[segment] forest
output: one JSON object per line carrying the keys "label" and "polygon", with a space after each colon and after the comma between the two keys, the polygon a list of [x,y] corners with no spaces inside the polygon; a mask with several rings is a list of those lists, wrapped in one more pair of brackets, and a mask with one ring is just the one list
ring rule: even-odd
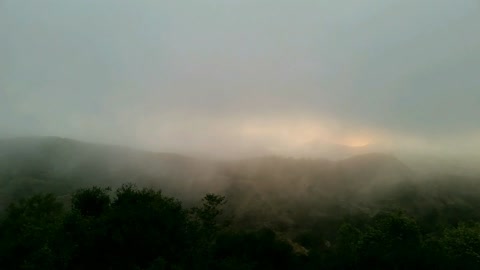
{"label": "forest", "polygon": [[179,200],[164,195],[161,191],[146,188],[140,189],[131,184],[126,184],[112,192],[109,188],[92,187],[75,191],[71,198],[71,206],[69,210],[51,194],[40,194],[9,205],[0,224],[0,265],[2,269],[477,269],[480,265],[478,253],[480,249],[480,223],[470,220],[456,220],[450,224],[429,223],[427,216],[421,221],[398,209],[383,210],[372,216],[362,215],[343,216],[342,222],[335,226],[332,241],[326,241],[320,228],[302,232],[292,239],[286,235],[267,226],[260,228],[234,228],[232,216],[223,209],[228,202],[224,196],[206,194],[197,207],[186,208]]}
{"label": "forest", "polygon": [[0,182],[2,197],[0,216],[0,269],[478,269],[480,265],[480,180],[474,176],[455,174],[419,174],[393,156],[382,154],[368,154],[337,161],[268,157],[227,162],[206,161],[170,154],[159,154],[57,138],[25,138],[0,141]]}

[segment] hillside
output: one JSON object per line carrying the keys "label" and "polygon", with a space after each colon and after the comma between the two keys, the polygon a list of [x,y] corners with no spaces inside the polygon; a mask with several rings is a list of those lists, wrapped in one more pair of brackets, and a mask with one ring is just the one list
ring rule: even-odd
{"label": "hillside", "polygon": [[0,140],[0,182],[3,204],[14,198],[29,196],[38,192],[52,192],[58,195],[66,195],[76,188],[94,185],[115,187],[126,182],[131,182],[143,186],[152,186],[159,187],[171,193],[179,192],[185,193],[184,189],[198,188],[202,191],[201,186],[196,186],[196,181],[202,181],[212,167],[210,163],[175,154],[147,152],[129,149],[124,147],[94,144],[56,137],[30,137]]}
{"label": "hillside", "polygon": [[[233,269],[307,269],[348,269],[351,264],[369,266],[373,256],[384,256],[377,269],[390,269],[392,265],[407,264],[443,265],[436,252],[449,264],[458,265],[457,253],[469,258],[464,264],[478,265],[476,257],[460,248],[454,252],[450,249],[460,237],[462,246],[468,245],[477,250],[478,233],[480,217],[480,182],[478,178],[446,173],[423,179],[395,156],[379,153],[362,154],[336,161],[321,159],[299,159],[270,156],[231,161],[209,161],[175,154],[146,152],[118,146],[94,144],[56,137],[32,137],[0,140],[0,206],[3,211],[10,202],[18,202],[0,213],[0,236],[6,244],[1,245],[0,264],[24,264],[27,257],[31,265],[53,262],[76,265],[114,265],[121,268],[117,259],[124,252],[132,252],[131,245],[164,254],[169,264],[192,262],[181,259],[174,254],[193,247],[198,261],[224,269],[228,265],[238,267]],[[162,258],[157,262],[156,252],[144,257],[145,252],[138,252],[128,257],[137,259],[123,263],[144,267],[165,263]],[[261,262],[279,249],[284,250],[272,261],[266,260],[267,265],[277,265],[272,268],[239,264],[244,261]],[[23,247],[25,242],[17,239],[42,235],[40,240],[31,243],[31,250],[18,252],[16,246]],[[97,257],[102,252],[92,252],[92,247],[110,245],[111,257]],[[67,253],[68,262],[38,247],[46,247]],[[30,221],[47,231],[56,228],[48,234],[40,234],[29,227]],[[177,243],[179,252],[170,254],[163,247],[171,247],[172,242]],[[169,224],[172,212],[181,217],[177,225]],[[413,244],[399,236],[405,233],[415,240]],[[290,258],[289,265],[277,262],[279,257]],[[170,229],[175,233],[170,240],[162,240]],[[76,238],[66,242],[61,240],[71,236],[72,228],[76,233]],[[115,191],[96,188],[90,186],[113,187]],[[209,253],[201,255],[207,242]],[[31,196],[38,193],[54,193],[50,195]],[[159,243],[139,239],[149,239],[156,238]],[[262,252],[251,248],[262,245]],[[410,263],[404,259],[416,255]],[[205,195],[212,192],[226,196]],[[391,257],[390,250],[394,250],[395,258]],[[121,185],[128,182],[138,186]],[[17,201],[21,198],[31,198],[25,201]],[[179,226],[186,226],[191,229],[184,230]],[[238,258],[233,263],[229,258]],[[223,210],[216,212],[221,205]],[[49,215],[56,218],[44,218]]]}
{"label": "hillside", "polygon": [[373,213],[385,207],[401,207],[415,214],[467,207],[472,215],[478,202],[473,194],[480,190],[479,184],[476,178],[453,175],[445,175],[429,179],[421,179],[402,162],[393,156],[379,153],[364,154],[337,161],[322,159],[299,159],[276,157],[264,157],[230,161],[209,161],[175,154],[140,151],[119,146],[94,144],[56,137],[32,137],[0,140],[0,208],[4,208],[10,201],[42,192],[51,192],[67,200],[71,192],[75,189],[94,185],[116,187],[128,182],[144,187],[161,188],[166,194],[178,197],[189,206],[208,192],[226,195],[229,201],[228,205],[239,225],[257,227],[267,224],[281,230],[290,230],[300,224],[312,224],[321,219],[352,213]]}
{"label": "hillside", "polygon": [[117,187],[123,183],[130,182],[142,186],[160,188],[167,194],[177,196],[187,203],[194,202],[206,192],[213,192],[227,195],[237,218],[244,221],[250,226],[257,226],[267,222],[272,222],[281,226],[293,223],[295,218],[313,218],[330,214],[332,206],[337,211],[339,206],[345,210],[371,208],[371,203],[392,193],[398,183],[407,183],[412,177],[409,169],[393,156],[381,154],[366,154],[338,161],[331,161],[323,159],[296,159],[276,157],[266,157],[224,162],[207,161],[174,154],[147,152],[116,146],[94,144],[56,137],[31,137],[0,140],[0,164],[1,208],[5,207],[8,202],[40,192],[52,192],[59,196],[68,197],[74,189],[93,185]]}

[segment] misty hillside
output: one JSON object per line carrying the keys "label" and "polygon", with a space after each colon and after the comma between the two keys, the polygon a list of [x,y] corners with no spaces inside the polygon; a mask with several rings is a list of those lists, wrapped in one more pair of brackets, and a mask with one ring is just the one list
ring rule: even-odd
{"label": "misty hillside", "polygon": [[211,164],[175,154],[144,152],[116,146],[94,144],[56,137],[29,137],[0,140],[0,181],[3,203],[11,198],[27,196],[39,192],[53,192],[58,195],[65,195],[77,188],[93,185],[114,187],[126,182],[135,183],[142,186],[152,185],[157,186],[161,183],[162,188],[173,193],[177,190],[195,189],[193,181],[202,181],[212,168]]}
{"label": "misty hillside", "polygon": [[[40,192],[51,192],[66,199],[74,189],[93,185],[116,187],[127,182],[143,187],[160,188],[167,194],[176,196],[188,204],[199,199],[204,193],[213,192],[226,195],[232,212],[241,225],[260,226],[268,223],[279,228],[284,228],[294,225],[300,219],[313,221],[323,217],[356,212],[372,213],[384,207],[400,207],[410,209],[413,213],[425,210],[425,205],[431,210],[473,205],[478,201],[474,195],[480,188],[474,179],[452,175],[431,179],[418,180],[416,175],[403,163],[393,156],[379,153],[364,154],[337,161],[322,159],[299,159],[276,157],[263,157],[232,161],[208,161],[174,154],[146,152],[118,146],[94,144],[56,137],[26,137],[0,140],[0,176],[1,208],[5,207],[8,202]],[[451,182],[455,182],[456,191],[450,188]]]}
{"label": "misty hillside", "polygon": [[[382,258],[373,269],[389,269],[393,265],[442,265],[446,261],[445,270],[460,262],[466,266],[461,269],[475,269],[479,262],[464,246],[480,248],[477,244],[480,216],[480,182],[478,178],[447,174],[424,178],[392,155],[377,153],[362,154],[335,161],[324,159],[299,159],[271,156],[229,161],[214,161],[168,153],[147,152],[118,146],[95,144],[57,137],[26,137],[0,140],[0,240],[0,265],[19,265],[62,264],[47,269],[69,269],[64,265],[80,265],[80,270],[100,265],[115,265],[119,269],[132,269],[124,265],[140,265],[142,269],[161,269],[166,264],[191,264],[184,252],[199,260],[185,269],[211,269],[198,263],[217,265],[215,269],[359,269],[372,263],[372,256]],[[108,257],[98,256],[105,245],[109,247]],[[43,250],[45,246],[66,255],[58,256],[48,250]],[[465,255],[468,260],[458,259],[457,254]],[[32,238],[36,241],[23,241],[21,237]],[[122,258],[126,261],[121,264],[117,258]],[[179,250],[171,252],[173,245]],[[37,227],[46,232],[40,234]],[[114,187],[112,191],[103,187]],[[197,253],[185,252],[192,249]]]}
{"label": "misty hillside", "polygon": [[87,143],[58,137],[26,137],[0,140],[0,170],[5,191],[12,187],[14,193],[24,185],[28,185],[33,191],[42,191],[42,186],[52,188],[56,185],[73,188],[91,185],[115,185],[126,182],[136,183],[140,185],[155,185],[167,189],[172,188],[179,192],[190,192],[194,185],[207,185],[215,182],[214,186],[207,187],[217,190],[236,183],[253,181],[256,189],[281,187],[286,184],[299,189],[303,187],[321,184],[322,188],[365,187],[375,182],[390,183],[409,178],[408,169],[392,156],[380,154],[367,154],[335,162],[321,159],[292,159],[277,157],[268,157],[234,161],[208,161],[170,153],[156,153],[130,149],[125,147]]}

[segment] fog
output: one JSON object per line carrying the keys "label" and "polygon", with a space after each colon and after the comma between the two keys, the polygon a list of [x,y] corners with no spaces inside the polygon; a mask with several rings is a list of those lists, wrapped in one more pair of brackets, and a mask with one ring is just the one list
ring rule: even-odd
{"label": "fog", "polygon": [[2,0],[0,7],[0,136],[50,135],[111,144],[119,144],[147,150],[230,157],[276,154],[287,156],[330,156],[334,147],[364,148],[363,153],[369,151],[469,155],[474,154],[480,146],[478,119],[480,97],[478,72],[480,68],[480,3],[476,0],[451,1],[447,0],[289,1],[112,1],[26,1]]}
{"label": "fog", "polygon": [[0,0],[0,269],[480,269],[480,0],[181,0]]}

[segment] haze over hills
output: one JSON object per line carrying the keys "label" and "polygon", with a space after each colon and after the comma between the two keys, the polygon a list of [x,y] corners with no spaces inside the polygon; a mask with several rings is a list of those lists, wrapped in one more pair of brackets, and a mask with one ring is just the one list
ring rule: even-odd
{"label": "haze over hills", "polygon": [[287,269],[480,269],[480,79],[480,0],[394,0],[334,1],[330,0],[152,1],[68,1],[54,0],[30,1],[0,0],[0,199],[0,269],[276,270]]}
{"label": "haze over hills", "polygon": [[[269,156],[222,160],[203,159],[170,153],[156,153],[119,146],[90,143],[58,137],[24,137],[0,140],[0,239],[0,248],[8,253],[0,253],[0,264],[25,265],[25,256],[35,268],[40,262],[63,261],[61,249],[70,252],[68,263],[72,265],[90,264],[93,269],[105,258],[102,248],[91,250],[108,243],[113,265],[126,256],[144,258],[142,253],[131,255],[142,246],[142,251],[155,250],[153,254],[137,264],[165,266],[165,259],[155,260],[157,254],[166,254],[181,239],[188,241],[170,258],[185,257],[194,242],[199,251],[212,250],[207,255],[203,254],[197,260],[221,264],[216,269],[265,269],[259,264],[253,268],[240,262],[248,260],[254,262],[272,260],[279,265],[268,269],[299,269],[316,269],[320,266],[327,269],[343,269],[350,264],[370,264],[370,252],[391,258],[392,249],[397,257],[407,250],[407,257],[422,252],[412,265],[438,258],[428,253],[439,245],[431,239],[449,237],[449,230],[462,230],[464,226],[480,219],[480,179],[453,172],[425,178],[393,155],[378,152],[355,155],[344,159],[300,158]],[[476,230],[463,237],[455,235],[453,243],[461,241],[461,253],[478,235]],[[360,254],[362,261],[341,253],[344,235],[356,237],[346,243],[347,247],[358,246],[344,254]],[[222,266],[225,249],[232,256],[238,256],[242,260],[229,262],[230,268]],[[57,248],[58,252],[46,256],[36,256],[47,245]],[[188,227],[184,228],[172,222],[179,213],[185,216]],[[410,238],[404,239],[409,231],[419,239],[409,249],[404,249]],[[288,255],[298,259],[286,266],[277,262]],[[400,265],[405,260],[394,258],[388,265]],[[16,247],[24,247],[26,242],[34,247],[25,251]],[[150,243],[164,247],[149,248]],[[447,250],[456,244],[446,243]],[[46,269],[69,269],[59,266]],[[101,189],[112,186],[115,191]],[[140,188],[129,186],[124,183],[132,183]],[[252,252],[252,259],[243,256]],[[332,261],[340,266],[331,266]]]}
{"label": "haze over hills", "polygon": [[320,140],[314,140],[299,146],[294,149],[290,150],[290,154],[295,157],[312,158],[323,158],[330,159],[334,160],[343,159],[356,155],[365,154],[373,152],[378,152],[382,150],[382,148],[371,144],[359,145],[354,146],[336,143],[331,143]]}
{"label": "haze over hills", "polygon": [[[170,192],[189,194],[201,194],[209,189],[213,191],[222,191],[231,179],[225,173],[240,173],[241,177],[250,177],[248,173],[263,175],[272,182],[276,174],[281,182],[289,177],[292,184],[298,179],[305,179],[308,175],[308,181],[314,181],[314,172],[324,174],[328,178],[339,177],[337,171],[352,175],[364,170],[368,179],[359,179],[358,181],[373,180],[380,173],[398,174],[388,170],[397,170],[401,167],[390,168],[386,163],[396,161],[393,157],[385,155],[370,155],[337,162],[320,159],[297,159],[274,157],[265,157],[240,160],[219,161],[194,158],[175,154],[148,152],[117,146],[94,144],[56,137],[26,137],[0,140],[0,169],[1,181],[4,192],[15,193],[24,188],[32,191],[47,191],[55,186],[73,188],[91,185],[116,185],[126,182],[132,182],[142,185],[154,185]],[[269,188],[282,187],[281,183],[268,182]],[[370,166],[354,163],[359,159],[365,159]],[[387,172],[379,172],[383,167]],[[310,169],[303,171],[303,167]]]}
{"label": "haze over hills", "polygon": [[[429,184],[428,178],[424,179],[401,161],[389,154],[375,153],[363,154],[340,160],[330,160],[322,158],[288,158],[276,156],[270,156],[233,160],[213,160],[193,158],[176,154],[147,152],[119,146],[87,143],[69,139],[54,137],[26,137],[0,140],[0,166],[1,208],[14,199],[32,195],[39,192],[52,192],[60,196],[68,196],[74,189],[93,185],[117,187],[127,181],[139,186],[159,188],[166,193],[182,199],[185,203],[190,204],[198,200],[204,193],[213,192],[226,195],[231,203],[232,211],[241,223],[256,226],[265,222],[273,222],[279,226],[288,226],[295,223],[296,217],[292,213],[300,209],[303,217],[331,216],[341,212],[364,211],[370,212],[390,204],[415,209],[415,205],[428,202],[435,206],[438,200],[431,197],[419,196],[417,192],[424,192]],[[450,179],[469,180],[463,176],[458,175]]]}

